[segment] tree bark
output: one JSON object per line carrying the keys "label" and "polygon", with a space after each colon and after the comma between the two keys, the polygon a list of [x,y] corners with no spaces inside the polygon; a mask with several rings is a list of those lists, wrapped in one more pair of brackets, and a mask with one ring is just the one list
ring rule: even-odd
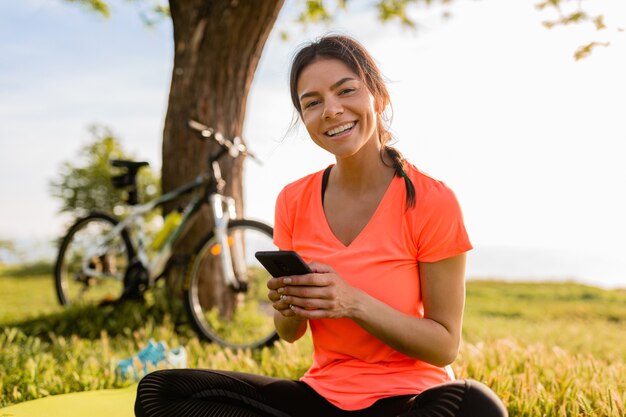
{"label": "tree bark", "polygon": [[[192,180],[201,173],[207,171],[207,156],[216,149],[216,145],[198,140],[197,135],[187,128],[187,119],[194,119],[214,128],[230,138],[242,135],[248,93],[264,46],[281,8],[285,0],[169,0],[173,25],[175,53],[171,86],[163,138],[162,188],[164,193]],[[239,215],[243,214],[243,157],[234,161],[226,156],[220,163],[222,175],[226,182],[225,193],[235,198]],[[209,207],[205,207],[175,249],[177,255],[190,254],[195,246],[212,228]],[[173,209],[179,202],[165,207],[166,212]],[[212,280],[211,287],[220,285]],[[218,288],[214,288],[218,294],[223,292]]]}

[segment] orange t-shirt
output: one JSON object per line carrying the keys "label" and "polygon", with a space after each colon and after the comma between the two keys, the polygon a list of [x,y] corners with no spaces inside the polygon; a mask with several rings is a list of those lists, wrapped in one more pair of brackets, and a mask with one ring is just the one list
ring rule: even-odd
{"label": "orange t-shirt", "polygon": [[[350,245],[346,246],[337,239],[328,225],[323,209],[321,195],[323,170],[312,174],[286,186],[279,195],[276,203],[274,241],[280,249],[297,251],[306,261],[314,261],[330,265],[347,282],[401,312],[422,318],[424,313],[420,290],[418,262],[435,262],[472,249],[465,229],[460,208],[453,192],[443,183],[408,165],[407,172],[416,189],[416,207],[406,212],[404,179],[394,177],[371,219]],[[454,379],[450,366],[442,368],[411,358],[396,351],[366,331],[349,318],[309,320],[314,347],[313,364],[301,379],[331,403],[344,410],[356,410],[365,408],[382,398],[399,395],[416,394],[430,387]]]}

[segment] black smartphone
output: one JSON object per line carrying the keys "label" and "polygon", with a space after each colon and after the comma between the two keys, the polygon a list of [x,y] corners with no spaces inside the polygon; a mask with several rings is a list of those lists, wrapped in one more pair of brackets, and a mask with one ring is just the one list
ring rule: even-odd
{"label": "black smartphone", "polygon": [[303,275],[312,272],[308,266],[296,251],[257,251],[255,256],[272,276],[275,277],[299,275]]}

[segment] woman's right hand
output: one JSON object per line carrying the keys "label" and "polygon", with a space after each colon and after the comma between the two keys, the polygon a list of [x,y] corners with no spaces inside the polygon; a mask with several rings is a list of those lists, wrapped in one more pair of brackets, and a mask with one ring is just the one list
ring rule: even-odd
{"label": "woman's right hand", "polygon": [[278,289],[284,287],[283,278],[285,277],[280,277],[276,278],[272,278],[267,282],[267,286],[269,290],[268,294],[268,298],[272,303],[273,308],[283,316],[286,317],[292,317],[295,315],[291,308],[289,304],[283,301],[281,295],[278,291]]}
{"label": "woman's right hand", "polygon": [[296,316],[290,305],[283,300],[278,290],[285,286],[283,280],[285,277],[271,278],[267,283],[268,291],[268,297],[275,311],[274,318],[275,327],[281,339],[291,342],[298,340],[306,332],[307,324],[307,320]]}

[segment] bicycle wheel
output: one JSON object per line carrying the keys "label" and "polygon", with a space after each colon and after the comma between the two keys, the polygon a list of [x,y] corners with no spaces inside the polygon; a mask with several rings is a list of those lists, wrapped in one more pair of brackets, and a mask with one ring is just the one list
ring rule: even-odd
{"label": "bicycle wheel", "polygon": [[233,253],[240,247],[240,259],[245,260],[242,273],[238,274],[238,280],[243,283],[239,289],[235,289],[224,280],[220,271],[220,256],[221,248],[213,234],[209,234],[199,245],[191,262],[185,282],[185,304],[191,321],[198,334],[206,339],[230,348],[256,348],[272,344],[278,337],[274,327],[273,316],[274,310],[268,297],[266,284],[270,276],[253,255],[258,250],[276,250],[272,237],[273,231],[271,227],[259,222],[248,220],[234,220],[229,223],[228,229],[229,245]]}
{"label": "bicycle wheel", "polygon": [[114,217],[101,213],[93,213],[76,221],[70,228],[62,241],[56,261],[54,272],[56,290],[59,302],[63,305],[78,304],[99,304],[104,302],[117,300],[121,296],[124,285],[124,275],[133,256],[133,248],[127,231],[123,230],[119,233],[111,234],[112,229],[118,222]]}

